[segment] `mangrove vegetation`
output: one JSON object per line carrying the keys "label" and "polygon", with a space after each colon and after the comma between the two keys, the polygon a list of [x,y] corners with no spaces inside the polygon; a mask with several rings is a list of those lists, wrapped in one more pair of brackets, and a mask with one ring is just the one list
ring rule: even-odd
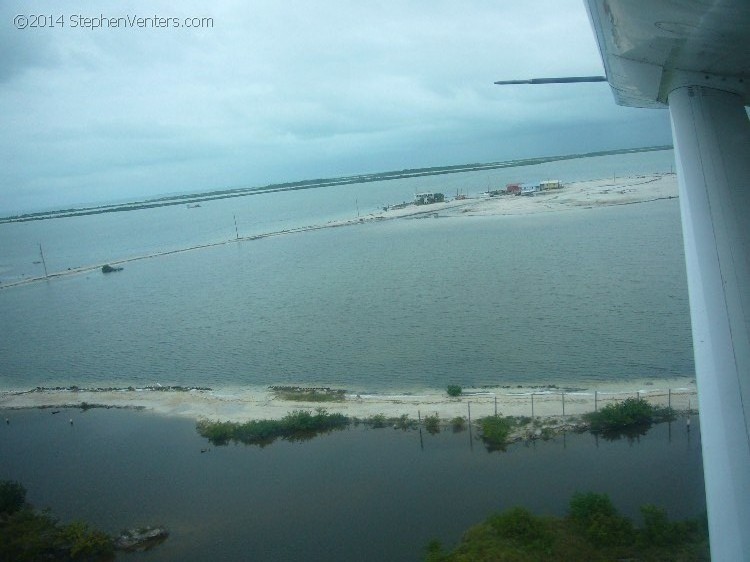
{"label": "mangrove vegetation", "polygon": [[[509,444],[520,441],[546,440],[566,431],[579,432],[590,431],[607,439],[632,438],[645,434],[653,424],[675,419],[675,412],[670,408],[654,406],[641,399],[630,398],[615,404],[610,404],[598,411],[578,416],[561,416],[539,417],[494,415],[472,420],[459,416],[449,419],[441,419],[436,413],[413,419],[406,414],[396,417],[388,417],[382,413],[363,418],[351,417],[338,413],[330,413],[319,407],[314,413],[306,410],[294,410],[279,420],[252,420],[244,423],[201,420],[196,425],[198,433],[215,445],[224,445],[233,442],[265,446],[280,438],[291,441],[307,440],[321,434],[362,424],[375,429],[390,427],[403,430],[415,430],[421,428],[434,435],[446,430],[457,432],[473,429],[489,451],[504,451]],[[303,402],[337,402],[344,391],[321,389],[276,387],[272,390],[285,400],[294,400],[290,395]]]}
{"label": "mangrove vegetation", "polygon": [[631,520],[618,513],[607,495],[592,493],[577,493],[571,499],[566,517],[537,516],[522,507],[515,507],[505,512],[491,515],[484,522],[469,529],[454,550],[445,553],[439,541],[432,541],[426,548],[425,562],[486,562],[504,560],[518,562],[545,562],[550,560],[578,562],[582,560],[613,560],[695,562],[710,560],[706,518],[674,522],[668,520],[666,511],[653,505],[643,505],[640,510],[643,521],[642,527],[636,527]]}
{"label": "mangrove vegetation", "polygon": [[296,410],[289,413],[280,420],[253,420],[243,423],[202,420],[197,423],[197,429],[200,435],[206,438],[214,445],[227,445],[230,441],[247,444],[265,446],[280,438],[289,441],[300,441],[310,439],[320,434],[346,428],[350,421],[348,417],[342,414],[335,413],[331,414],[320,408],[314,413],[302,410]]}
{"label": "mangrove vegetation", "polygon": [[83,560],[96,561],[114,559],[115,545],[113,538],[81,521],[74,521],[68,524],[62,524],[47,511],[38,511],[26,503],[26,490],[20,483],[12,481],[0,481],[0,560],[17,562],[47,560]]}
{"label": "mangrove vegetation", "polygon": [[584,414],[583,418],[589,425],[591,431],[595,433],[601,433],[605,436],[616,437],[620,435],[628,435],[634,433],[643,433],[654,424],[675,419],[675,412],[671,408],[654,406],[642,398],[629,398],[621,402],[609,404],[600,410]]}

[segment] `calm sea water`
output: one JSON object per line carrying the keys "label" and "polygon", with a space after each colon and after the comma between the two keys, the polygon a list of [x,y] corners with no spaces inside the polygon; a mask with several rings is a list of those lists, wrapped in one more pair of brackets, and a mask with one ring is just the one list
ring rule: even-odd
{"label": "calm sea water", "polygon": [[217,560],[293,561],[368,560],[420,561],[426,544],[435,537],[452,549],[466,529],[494,513],[520,504],[538,514],[565,515],[571,495],[577,491],[607,493],[620,512],[640,523],[639,505],[650,502],[665,508],[673,519],[698,517],[705,509],[699,425],[694,417],[690,434],[685,431],[685,420],[657,426],[636,441],[598,441],[590,434],[571,434],[531,445],[515,444],[505,452],[489,452],[467,432],[420,436],[419,432],[353,428],[301,443],[277,442],[263,449],[246,446],[213,447],[197,435],[192,422],[130,411],[66,410],[55,416],[49,410],[1,411],[12,423],[0,425],[0,479],[20,480],[28,490],[28,500],[39,508],[48,507],[62,520],[83,519],[112,534],[133,526],[162,523],[172,532],[169,539],[150,553],[127,555],[126,560],[192,561]]}
{"label": "calm sea water", "polygon": [[[343,387],[356,392],[413,391],[455,383],[463,385],[544,384],[693,375],[687,296],[677,200],[618,207],[519,217],[455,218],[391,221],[273,237],[132,262],[120,273],[105,276],[97,272],[0,291],[0,387],[10,389],[72,384],[77,386],[163,384],[198,385],[219,388],[287,383]],[[198,209],[175,207],[0,226],[0,246],[5,270],[17,273],[38,258],[38,241],[42,240],[50,271],[235,237],[233,215],[242,234],[266,232],[353,215],[355,200],[361,211],[409,197],[418,183],[449,192],[455,184],[485,191],[484,175],[501,184],[513,171],[447,176],[257,196],[212,203]],[[602,177],[605,169],[647,172],[668,169],[671,151],[557,163],[523,169],[524,177]]]}
{"label": "calm sea water", "polygon": [[487,171],[452,174],[266,194],[206,202],[198,209],[188,209],[182,205],[135,211],[22,223],[0,224],[0,283],[27,277],[42,276],[44,272],[40,257],[39,243],[43,249],[49,272],[84,266],[235,238],[237,232],[242,236],[260,234],[335,220],[352,218],[378,210],[386,205],[412,200],[414,193],[421,191],[442,191],[450,196],[459,191],[471,195],[504,186],[509,182],[530,182],[550,178],[572,181],[617,176],[670,171],[674,164],[673,150],[576,159],[537,165]]}

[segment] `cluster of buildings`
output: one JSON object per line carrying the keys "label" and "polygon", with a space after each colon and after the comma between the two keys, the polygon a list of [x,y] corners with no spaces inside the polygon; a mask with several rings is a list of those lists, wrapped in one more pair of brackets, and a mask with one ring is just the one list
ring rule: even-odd
{"label": "cluster of buildings", "polygon": [[[564,186],[560,180],[544,180],[537,184],[527,183],[511,183],[506,185],[505,193],[512,195],[534,195],[535,193],[558,189],[560,189]],[[497,191],[496,194],[500,194]]]}
{"label": "cluster of buildings", "polygon": [[443,193],[431,192],[424,192],[415,194],[414,203],[416,205],[422,205],[435,203],[444,202],[445,198]]}
{"label": "cluster of buildings", "polygon": [[[564,186],[560,180],[545,180],[535,184],[531,183],[509,183],[504,190],[501,189],[489,191],[489,196],[508,195],[533,195],[537,193],[560,189]],[[416,205],[424,205],[446,201],[443,193],[435,192],[422,192],[415,194],[413,204]],[[385,206],[384,210],[404,208],[410,204],[405,202],[398,205]],[[466,199],[466,195],[456,193],[456,200]]]}

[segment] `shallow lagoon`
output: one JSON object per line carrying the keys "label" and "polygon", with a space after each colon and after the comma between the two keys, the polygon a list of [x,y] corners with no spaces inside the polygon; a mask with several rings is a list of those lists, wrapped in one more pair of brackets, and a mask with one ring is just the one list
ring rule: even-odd
{"label": "shallow lagoon", "polygon": [[419,560],[427,542],[434,537],[452,547],[465,529],[495,511],[521,504],[537,513],[563,514],[574,491],[607,492],[621,512],[636,519],[639,505],[647,502],[666,507],[672,518],[695,517],[705,509],[699,424],[692,418],[692,431],[687,433],[684,420],[654,427],[647,435],[635,440],[604,441],[589,434],[567,434],[551,441],[511,445],[506,452],[489,452],[469,432],[432,434],[357,427],[298,443],[279,441],[264,448],[240,445],[214,447],[196,433],[193,421],[125,410],[63,410],[57,415],[48,410],[0,411],[11,423],[0,427],[0,479],[17,479],[28,488],[28,500],[39,507],[47,507],[64,520],[83,518],[112,533],[129,526],[160,523],[171,529],[170,539],[150,553],[128,556],[127,560],[385,560]]}

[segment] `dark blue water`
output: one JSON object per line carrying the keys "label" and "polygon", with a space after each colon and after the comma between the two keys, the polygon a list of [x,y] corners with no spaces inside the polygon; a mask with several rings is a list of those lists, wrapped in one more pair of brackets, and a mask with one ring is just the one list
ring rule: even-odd
{"label": "dark blue water", "polygon": [[638,440],[598,441],[589,434],[559,436],[554,441],[512,445],[505,453],[489,452],[467,432],[420,436],[417,431],[354,428],[300,443],[277,442],[263,449],[247,446],[213,447],[197,435],[192,422],[130,411],[66,410],[53,416],[50,410],[1,411],[12,423],[0,425],[0,479],[18,479],[28,488],[28,500],[40,507],[48,507],[65,522],[80,517],[113,534],[126,527],[154,524],[164,524],[172,531],[168,541],[150,553],[128,556],[128,560],[192,561],[215,560],[297,561],[367,560],[421,560],[424,546],[435,537],[451,548],[466,528],[485,519],[491,513],[520,504],[539,514],[564,515],[571,495],[578,490],[608,493],[620,511],[638,522],[638,506],[649,502],[666,508],[672,518],[696,517],[705,509],[699,425],[694,417],[691,434],[685,431],[685,421],[659,425]]}

